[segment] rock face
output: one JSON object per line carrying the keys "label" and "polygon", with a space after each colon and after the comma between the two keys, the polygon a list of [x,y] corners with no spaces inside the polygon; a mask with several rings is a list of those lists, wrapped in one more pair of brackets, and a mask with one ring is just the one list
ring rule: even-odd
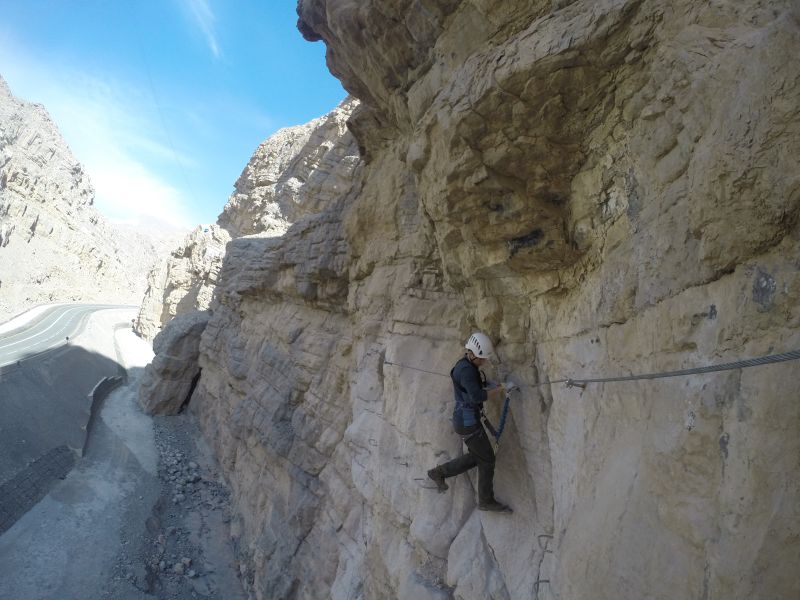
{"label": "rock face", "polygon": [[[546,381],[669,371],[800,349],[800,175],[800,65],[800,10],[795,2],[667,2],[660,0],[457,2],[450,0],[300,0],[300,29],[307,38],[326,41],[329,67],[361,102],[350,121],[363,157],[347,187],[279,237],[242,237],[229,242],[200,350],[201,377],[189,408],[196,412],[232,486],[238,544],[247,585],[254,598],[435,598],[486,599],[682,598],[704,600],[795,597],[799,596],[800,414],[795,362],[684,377],[568,386]],[[475,507],[475,474],[452,479],[446,495],[425,488],[425,470],[463,451],[449,424],[452,390],[447,374],[472,330],[483,330],[498,341],[497,380],[509,376],[522,385],[498,451],[496,494],[516,509],[511,517],[480,513]]]}
{"label": "rock face", "polygon": [[215,225],[201,226],[189,234],[184,241],[169,257],[150,272],[146,292],[135,327],[138,333],[151,340],[171,318],[189,311],[208,310],[225,253],[225,246],[230,239],[247,235],[270,237],[283,235],[290,225],[305,216],[316,214],[350,189],[353,171],[358,161],[358,151],[352,136],[347,135],[346,121],[359,102],[348,97],[333,111],[306,124],[280,130],[259,146],[235,185],[235,190]]}
{"label": "rock face", "polygon": [[147,277],[147,287],[134,328],[137,333],[146,339],[154,339],[165,323],[176,316],[199,310],[206,310],[210,305],[225,250],[225,245],[230,239],[228,232],[217,225],[198,226],[185,237],[182,244],[175,249],[164,259],[154,267]]}
{"label": "rock face", "polygon": [[235,185],[235,189],[218,220],[219,225],[228,231],[232,238],[255,234],[282,235],[290,225],[305,216],[316,214],[349,189],[352,183],[352,172],[356,162],[353,158],[355,146],[351,136],[346,136],[348,119],[359,102],[349,97],[330,113],[306,124],[280,130],[259,146]]}
{"label": "rock face", "polygon": [[0,79],[0,321],[39,303],[62,301],[93,301],[126,304],[140,303],[146,276],[162,249],[160,242],[142,234],[112,227],[93,208],[94,193],[88,177],[69,149],[43,107],[18,100],[11,93],[4,80]]}
{"label": "rock face", "polygon": [[201,336],[209,320],[208,311],[194,311],[176,317],[172,326],[156,335],[153,345],[155,356],[152,362],[146,366],[139,389],[140,404],[148,414],[167,415],[177,414],[187,401],[200,373],[197,367],[200,341]]}

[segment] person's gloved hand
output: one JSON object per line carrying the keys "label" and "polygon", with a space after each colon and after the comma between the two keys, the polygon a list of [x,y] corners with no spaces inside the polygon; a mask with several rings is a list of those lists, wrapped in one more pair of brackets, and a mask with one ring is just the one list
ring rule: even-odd
{"label": "person's gloved hand", "polygon": [[511,380],[507,380],[503,385],[504,389],[505,387],[506,392],[511,392],[519,389],[519,386],[512,381]]}

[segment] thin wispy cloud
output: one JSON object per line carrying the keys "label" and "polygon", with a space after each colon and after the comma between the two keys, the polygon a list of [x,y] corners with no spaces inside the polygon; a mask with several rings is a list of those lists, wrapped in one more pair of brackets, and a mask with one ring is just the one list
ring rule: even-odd
{"label": "thin wispy cloud", "polygon": [[216,18],[209,4],[208,0],[180,0],[182,4],[195,23],[200,29],[206,39],[208,46],[215,58],[220,58],[221,52],[217,39],[215,29]]}
{"label": "thin wispy cloud", "polygon": [[142,108],[144,99],[153,103],[147,92],[124,82],[103,78],[68,65],[39,61],[9,43],[7,39],[0,39],[0,56],[3,73],[14,95],[28,101],[42,103],[50,114],[76,158],[85,166],[95,191],[95,206],[109,218],[132,221],[155,218],[180,228],[192,227],[193,221],[189,215],[187,198],[153,166],[160,165],[160,170],[174,173],[193,164],[191,158],[176,151],[166,137],[161,121],[153,112]]}
{"label": "thin wispy cloud", "polygon": [[111,156],[106,158],[100,158],[94,163],[92,181],[96,191],[96,207],[113,220],[137,223],[155,219],[181,229],[186,229],[192,226],[183,209],[183,200],[179,191],[167,183],[149,173],[141,164],[118,157]]}

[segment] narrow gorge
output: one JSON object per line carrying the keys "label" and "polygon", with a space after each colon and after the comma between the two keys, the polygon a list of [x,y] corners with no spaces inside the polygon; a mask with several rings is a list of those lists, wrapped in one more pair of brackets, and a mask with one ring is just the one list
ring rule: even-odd
{"label": "narrow gorge", "polygon": [[[185,408],[197,418],[231,488],[231,527],[246,588],[252,598],[421,599],[786,599],[800,596],[800,412],[796,363],[786,362],[678,377],[567,386],[564,381],[669,372],[800,350],[800,65],[800,6],[791,0],[690,2],[686,0],[463,1],[447,0],[300,0],[298,28],[306,39],[326,44],[328,66],[352,96],[333,112],[305,126],[283,130],[258,147],[216,225],[196,230],[154,273],[136,326],[158,352],[143,378],[139,399],[147,410],[169,415]],[[478,512],[472,476],[453,479],[446,495],[430,489],[425,470],[463,452],[451,427],[452,385],[447,374],[475,329],[493,337],[499,358],[489,378],[520,383],[497,455],[496,489],[514,515]]]}

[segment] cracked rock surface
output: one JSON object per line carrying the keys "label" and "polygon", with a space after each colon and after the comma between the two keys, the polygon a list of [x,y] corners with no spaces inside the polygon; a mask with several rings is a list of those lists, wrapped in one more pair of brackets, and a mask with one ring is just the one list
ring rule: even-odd
{"label": "cracked rock surface", "polygon": [[[800,391],[792,362],[683,378],[587,385],[586,389],[541,384],[557,379],[649,373],[716,364],[800,348],[800,178],[800,65],[800,15],[796,1],[583,0],[551,2],[420,0],[301,0],[298,7],[302,34],[328,47],[328,65],[359,103],[347,123],[361,157],[342,192],[293,223],[281,236],[243,236],[228,243],[199,347],[200,379],[190,404],[230,486],[234,536],[247,590],[252,597],[471,599],[683,598],[701,600],[798,597]],[[451,430],[452,386],[447,375],[474,329],[494,338],[500,361],[489,377],[521,384],[498,453],[495,488],[515,512],[506,517],[476,511],[473,475],[447,480],[451,490],[441,495],[423,485],[426,470],[463,452]],[[240,202],[243,223],[256,220]]]}

